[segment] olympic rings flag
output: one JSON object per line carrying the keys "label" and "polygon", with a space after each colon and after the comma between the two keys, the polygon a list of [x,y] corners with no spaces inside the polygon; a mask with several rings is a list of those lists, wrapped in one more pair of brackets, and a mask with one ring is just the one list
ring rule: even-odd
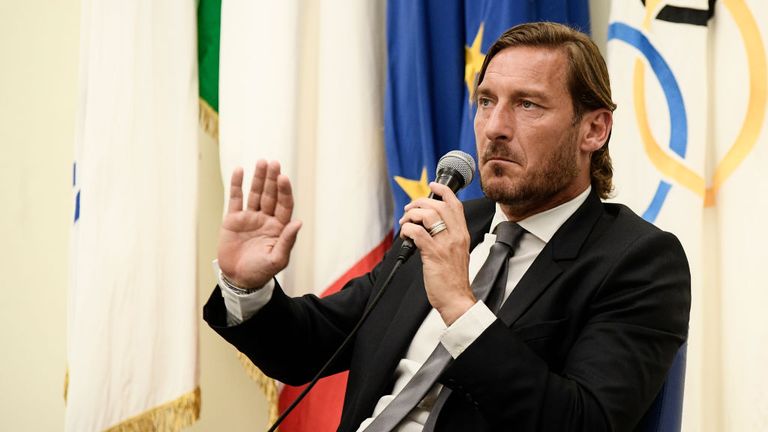
{"label": "olympic rings flag", "polygon": [[611,149],[616,171],[616,197],[655,224],[676,234],[683,242],[691,264],[693,297],[682,430],[711,431],[768,430],[768,342],[768,315],[763,310],[768,302],[768,277],[761,266],[766,256],[761,246],[768,241],[768,180],[762,167],[768,166],[766,43],[768,39],[768,3],[762,0],[697,0],[675,1],[651,0],[621,0],[613,3],[608,33],[608,62],[617,109]]}

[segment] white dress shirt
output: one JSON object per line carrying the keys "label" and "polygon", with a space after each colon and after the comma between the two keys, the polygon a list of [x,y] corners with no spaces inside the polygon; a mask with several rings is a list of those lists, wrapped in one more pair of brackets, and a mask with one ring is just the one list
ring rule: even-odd
{"label": "white dress shirt", "polygon": [[[391,402],[418,370],[438,344],[442,344],[455,359],[496,320],[496,315],[481,301],[479,301],[449,327],[445,325],[436,309],[431,310],[417,331],[405,355],[398,364],[393,377],[394,383],[392,394],[382,396],[377,403],[371,417],[362,422],[358,430],[362,432],[379,413]],[[526,230],[510,261],[504,300],[508,297],[541,251],[560,227],[578,208],[586,199],[591,189],[589,186],[585,191],[575,198],[556,207],[529,217],[517,223]],[[218,275],[230,325],[238,324],[254,315],[271,297],[275,284],[271,281],[261,289],[249,295],[239,295],[225,286],[218,265],[214,264]],[[394,430],[398,432],[421,432],[442,385],[436,384],[424,398]],[[487,258],[496,237],[493,232],[498,224],[507,220],[498,203],[490,228],[484,239],[470,254],[469,277],[472,281]]]}

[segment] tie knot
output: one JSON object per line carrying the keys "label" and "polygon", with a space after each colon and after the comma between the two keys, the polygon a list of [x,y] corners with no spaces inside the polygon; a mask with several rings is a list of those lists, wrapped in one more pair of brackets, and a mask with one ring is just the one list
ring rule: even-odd
{"label": "tie knot", "polygon": [[519,242],[525,230],[516,223],[515,222],[505,221],[497,225],[495,229],[496,242],[505,244],[507,246],[512,250],[514,250]]}

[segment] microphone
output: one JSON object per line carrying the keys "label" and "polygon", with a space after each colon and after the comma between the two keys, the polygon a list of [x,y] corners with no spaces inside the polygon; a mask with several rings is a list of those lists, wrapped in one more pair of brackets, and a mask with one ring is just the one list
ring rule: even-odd
{"label": "microphone", "polygon": [[[435,182],[448,186],[451,190],[455,193],[470,184],[473,179],[476,168],[475,162],[471,155],[458,150],[454,150],[447,153],[440,158],[437,165]],[[402,243],[397,259],[404,262],[415,252],[416,247],[411,239],[407,238]],[[441,200],[441,197],[431,192],[428,198]]]}

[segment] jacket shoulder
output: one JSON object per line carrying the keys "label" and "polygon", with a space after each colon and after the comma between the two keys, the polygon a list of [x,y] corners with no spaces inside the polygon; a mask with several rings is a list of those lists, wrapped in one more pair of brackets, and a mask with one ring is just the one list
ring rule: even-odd
{"label": "jacket shoulder", "polygon": [[627,235],[631,237],[665,233],[664,231],[652,223],[644,219],[624,204],[609,202],[604,202],[603,205],[606,215],[612,220],[614,225],[621,230]]}
{"label": "jacket shoulder", "polygon": [[468,217],[473,216],[484,215],[495,212],[495,202],[485,197],[473,199],[467,200],[462,202],[464,209],[465,214]]}

